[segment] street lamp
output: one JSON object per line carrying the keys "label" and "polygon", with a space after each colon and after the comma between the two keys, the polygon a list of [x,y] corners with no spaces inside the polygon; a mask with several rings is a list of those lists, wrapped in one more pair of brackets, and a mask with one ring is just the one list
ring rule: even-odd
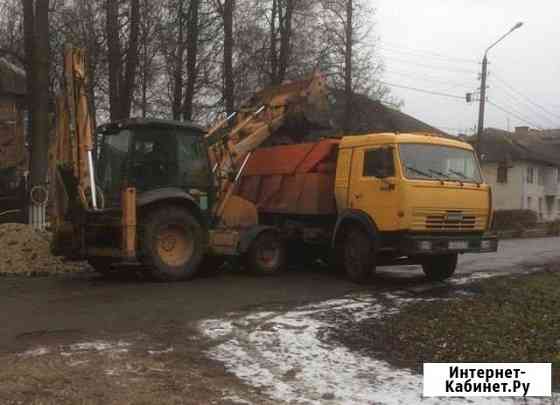
{"label": "street lamp", "polygon": [[487,55],[490,50],[504,39],[514,31],[522,27],[524,23],[519,22],[506,33],[496,41],[487,48],[484,54],[482,63],[481,86],[480,92],[479,115],[478,125],[477,144],[477,150],[480,156],[480,150],[482,137],[484,129],[484,115],[485,111],[486,91],[487,67],[488,60],[487,59]]}

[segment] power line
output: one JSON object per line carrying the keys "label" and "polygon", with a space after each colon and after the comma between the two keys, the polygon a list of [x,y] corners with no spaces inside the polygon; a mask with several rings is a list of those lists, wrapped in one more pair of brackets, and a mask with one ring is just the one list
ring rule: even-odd
{"label": "power line", "polygon": [[514,101],[525,107],[536,117],[547,120],[548,123],[552,123],[554,126],[558,123],[549,116],[538,110],[529,103],[527,102],[514,92],[504,86],[504,88],[501,84],[495,83],[493,84],[497,88],[502,90],[507,96],[515,99]]}
{"label": "power line", "polygon": [[395,52],[408,53],[414,53],[419,54],[430,55],[433,57],[437,57],[442,59],[446,59],[450,61],[454,61],[464,63],[479,64],[478,60],[468,58],[464,58],[442,54],[442,53],[430,50],[423,50],[404,46],[391,42],[381,41],[381,45],[378,47],[391,50]]}
{"label": "power line", "polygon": [[391,74],[403,77],[434,83],[440,84],[445,86],[449,86],[458,87],[463,86],[469,88],[473,86],[472,84],[444,81],[433,76],[425,75],[420,75],[413,73],[405,72],[398,70],[390,69],[385,72],[385,74]]}
{"label": "power line", "polygon": [[510,111],[503,107],[497,104],[490,100],[487,100],[488,103],[496,108],[501,111],[533,127],[538,129],[542,129],[540,126],[533,123],[529,120],[511,111]]}
{"label": "power line", "polygon": [[391,62],[402,63],[411,65],[411,63],[415,67],[419,67],[431,69],[436,70],[442,70],[455,73],[478,74],[478,72],[473,70],[463,69],[459,69],[447,66],[439,66],[429,65],[412,60],[401,59],[392,56],[388,58],[384,57]]}
{"label": "power line", "polygon": [[494,73],[494,75],[498,81],[505,85],[507,87],[512,91],[522,97],[528,102],[548,114],[556,118],[556,119],[560,119],[560,115],[551,112],[547,109],[541,105],[531,100],[530,98],[514,88],[504,80]]}
{"label": "power line", "polygon": [[[504,102],[504,100],[497,100],[502,108],[508,109],[509,111],[518,115],[519,116],[523,117],[527,120],[531,120],[533,123],[542,122],[542,121],[539,117],[531,116],[526,114],[521,110],[517,109],[517,107],[507,102]],[[544,125],[533,125],[533,126],[537,127],[541,127]]]}
{"label": "power line", "polygon": [[406,89],[423,93],[434,95],[451,98],[463,100],[464,102],[465,98],[466,97],[447,93],[423,89],[402,85],[392,83],[380,80],[379,82],[388,86]]}

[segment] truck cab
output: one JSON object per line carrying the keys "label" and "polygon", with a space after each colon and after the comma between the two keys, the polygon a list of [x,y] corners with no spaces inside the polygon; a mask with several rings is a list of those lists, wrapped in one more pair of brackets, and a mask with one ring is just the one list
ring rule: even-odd
{"label": "truck cab", "polygon": [[[349,238],[348,233],[354,235],[351,239],[356,246],[365,245],[375,251],[378,264],[386,260],[390,262],[406,257],[409,263],[422,264],[428,277],[435,279],[447,278],[455,269],[458,254],[470,252],[488,252],[497,250],[497,239],[487,235],[492,220],[491,189],[483,180],[476,154],[469,144],[451,139],[423,134],[403,134],[388,133],[346,137],[340,140],[335,181],[335,195],[339,218],[335,232],[338,243],[345,245],[342,241]],[[369,242],[359,242],[360,237],[367,238]],[[357,236],[348,229],[358,229]]]}

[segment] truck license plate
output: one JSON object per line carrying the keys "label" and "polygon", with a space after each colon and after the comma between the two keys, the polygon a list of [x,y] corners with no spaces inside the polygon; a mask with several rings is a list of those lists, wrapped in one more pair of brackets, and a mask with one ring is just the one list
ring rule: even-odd
{"label": "truck license plate", "polygon": [[450,241],[448,245],[448,248],[451,250],[463,250],[468,249],[469,245],[467,241]]}

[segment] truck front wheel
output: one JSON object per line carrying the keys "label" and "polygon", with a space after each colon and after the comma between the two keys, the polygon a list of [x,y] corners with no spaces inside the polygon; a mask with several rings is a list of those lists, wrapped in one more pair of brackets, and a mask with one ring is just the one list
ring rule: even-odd
{"label": "truck front wheel", "polygon": [[344,268],[347,277],[352,281],[358,283],[364,283],[369,279],[375,267],[375,252],[371,238],[368,235],[363,229],[357,226],[350,226],[344,232],[341,245],[337,246],[338,252],[342,260],[340,261]]}
{"label": "truck front wheel", "polygon": [[173,281],[186,280],[195,276],[203,257],[203,233],[201,225],[188,211],[177,207],[164,207],[156,210],[149,215],[144,225],[144,234],[141,242],[144,264],[149,267],[153,276],[159,281]]}
{"label": "truck front wheel", "polygon": [[421,262],[423,270],[427,278],[432,281],[442,281],[452,276],[456,269],[458,258],[458,254],[451,254],[424,257]]}

